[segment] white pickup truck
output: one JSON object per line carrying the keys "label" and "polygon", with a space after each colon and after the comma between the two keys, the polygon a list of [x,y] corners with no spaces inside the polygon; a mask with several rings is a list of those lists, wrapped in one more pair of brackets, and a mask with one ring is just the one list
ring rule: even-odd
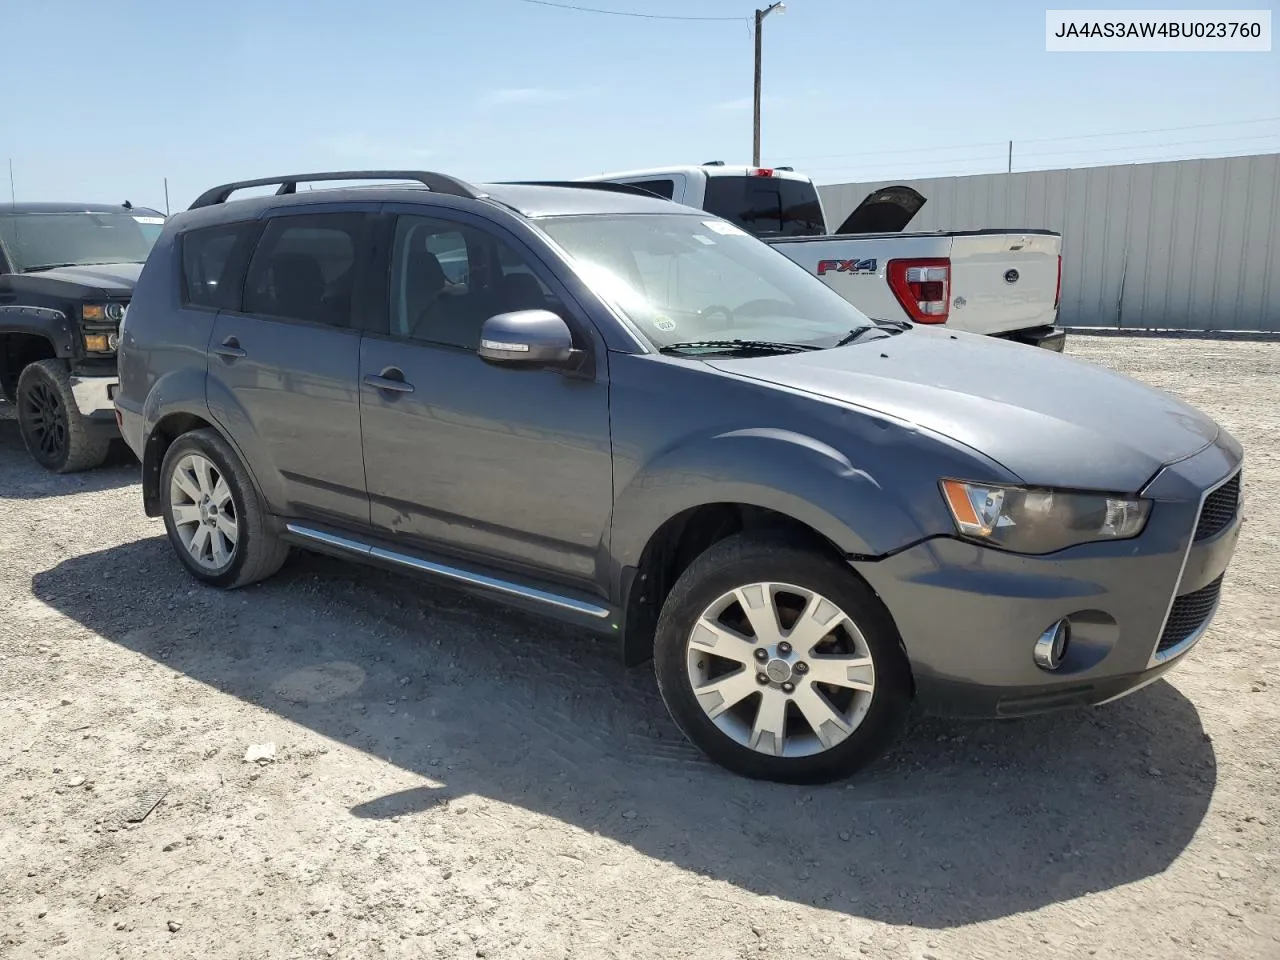
{"label": "white pickup truck", "polygon": [[951,326],[965,331],[1002,337],[1062,351],[1066,334],[1056,326],[1061,279],[1060,233],[1041,229],[991,229],[964,231],[902,232],[927,200],[907,186],[887,187],[873,192],[829,235],[819,194],[810,179],[787,168],[728,166],[719,161],[701,165],[630,171],[582,178],[578,181],[629,184],[675,202],[708,211],[752,233],[819,278],[869,316]]}

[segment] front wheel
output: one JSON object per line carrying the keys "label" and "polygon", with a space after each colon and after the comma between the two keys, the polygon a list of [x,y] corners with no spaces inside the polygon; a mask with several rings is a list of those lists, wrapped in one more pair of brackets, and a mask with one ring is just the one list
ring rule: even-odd
{"label": "front wheel", "polygon": [[671,714],[686,736],[715,762],[747,777],[796,783],[824,782],[847,776],[882,753],[906,721],[911,699],[910,672],[891,618],[875,594],[848,569],[804,546],[742,534],[720,541],[697,558],[680,577],[664,605],[655,637],[655,666],[659,688]]}
{"label": "front wheel", "polygon": [[76,403],[68,373],[60,361],[51,359],[31,363],[23,369],[17,384],[16,409],[20,432],[29,454],[46,469],[59,473],[70,473],[90,469],[101,465],[109,454],[111,435],[82,415]]}

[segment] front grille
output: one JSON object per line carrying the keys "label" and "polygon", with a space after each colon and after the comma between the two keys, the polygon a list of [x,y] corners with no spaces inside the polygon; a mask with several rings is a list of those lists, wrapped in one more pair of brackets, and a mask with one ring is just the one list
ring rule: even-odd
{"label": "front grille", "polygon": [[1242,474],[1238,473],[1207,496],[1204,503],[1194,535],[1194,540],[1199,541],[1209,538],[1225,529],[1236,517],[1239,507]]}
{"label": "front grille", "polygon": [[1218,578],[1199,590],[1179,596],[1174,600],[1157,647],[1157,653],[1162,653],[1184,641],[1204,625],[1216,606],[1221,589],[1223,578],[1220,574]]}

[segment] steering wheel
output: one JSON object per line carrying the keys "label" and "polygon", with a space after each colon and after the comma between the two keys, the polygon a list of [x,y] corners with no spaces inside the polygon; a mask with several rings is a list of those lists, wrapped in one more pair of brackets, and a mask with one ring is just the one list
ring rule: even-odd
{"label": "steering wheel", "polygon": [[733,310],[726,306],[718,304],[712,304],[699,310],[697,314],[698,319],[707,319],[713,316],[723,317],[725,321],[730,323],[735,319]]}

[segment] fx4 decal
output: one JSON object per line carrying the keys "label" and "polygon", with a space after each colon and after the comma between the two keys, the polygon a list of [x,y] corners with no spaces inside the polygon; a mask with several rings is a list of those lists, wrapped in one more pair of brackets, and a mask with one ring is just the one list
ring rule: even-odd
{"label": "fx4 decal", "polygon": [[866,273],[875,273],[877,269],[877,259],[846,259],[844,260],[820,260],[817,267],[817,276],[823,276],[829,272],[859,274]]}

